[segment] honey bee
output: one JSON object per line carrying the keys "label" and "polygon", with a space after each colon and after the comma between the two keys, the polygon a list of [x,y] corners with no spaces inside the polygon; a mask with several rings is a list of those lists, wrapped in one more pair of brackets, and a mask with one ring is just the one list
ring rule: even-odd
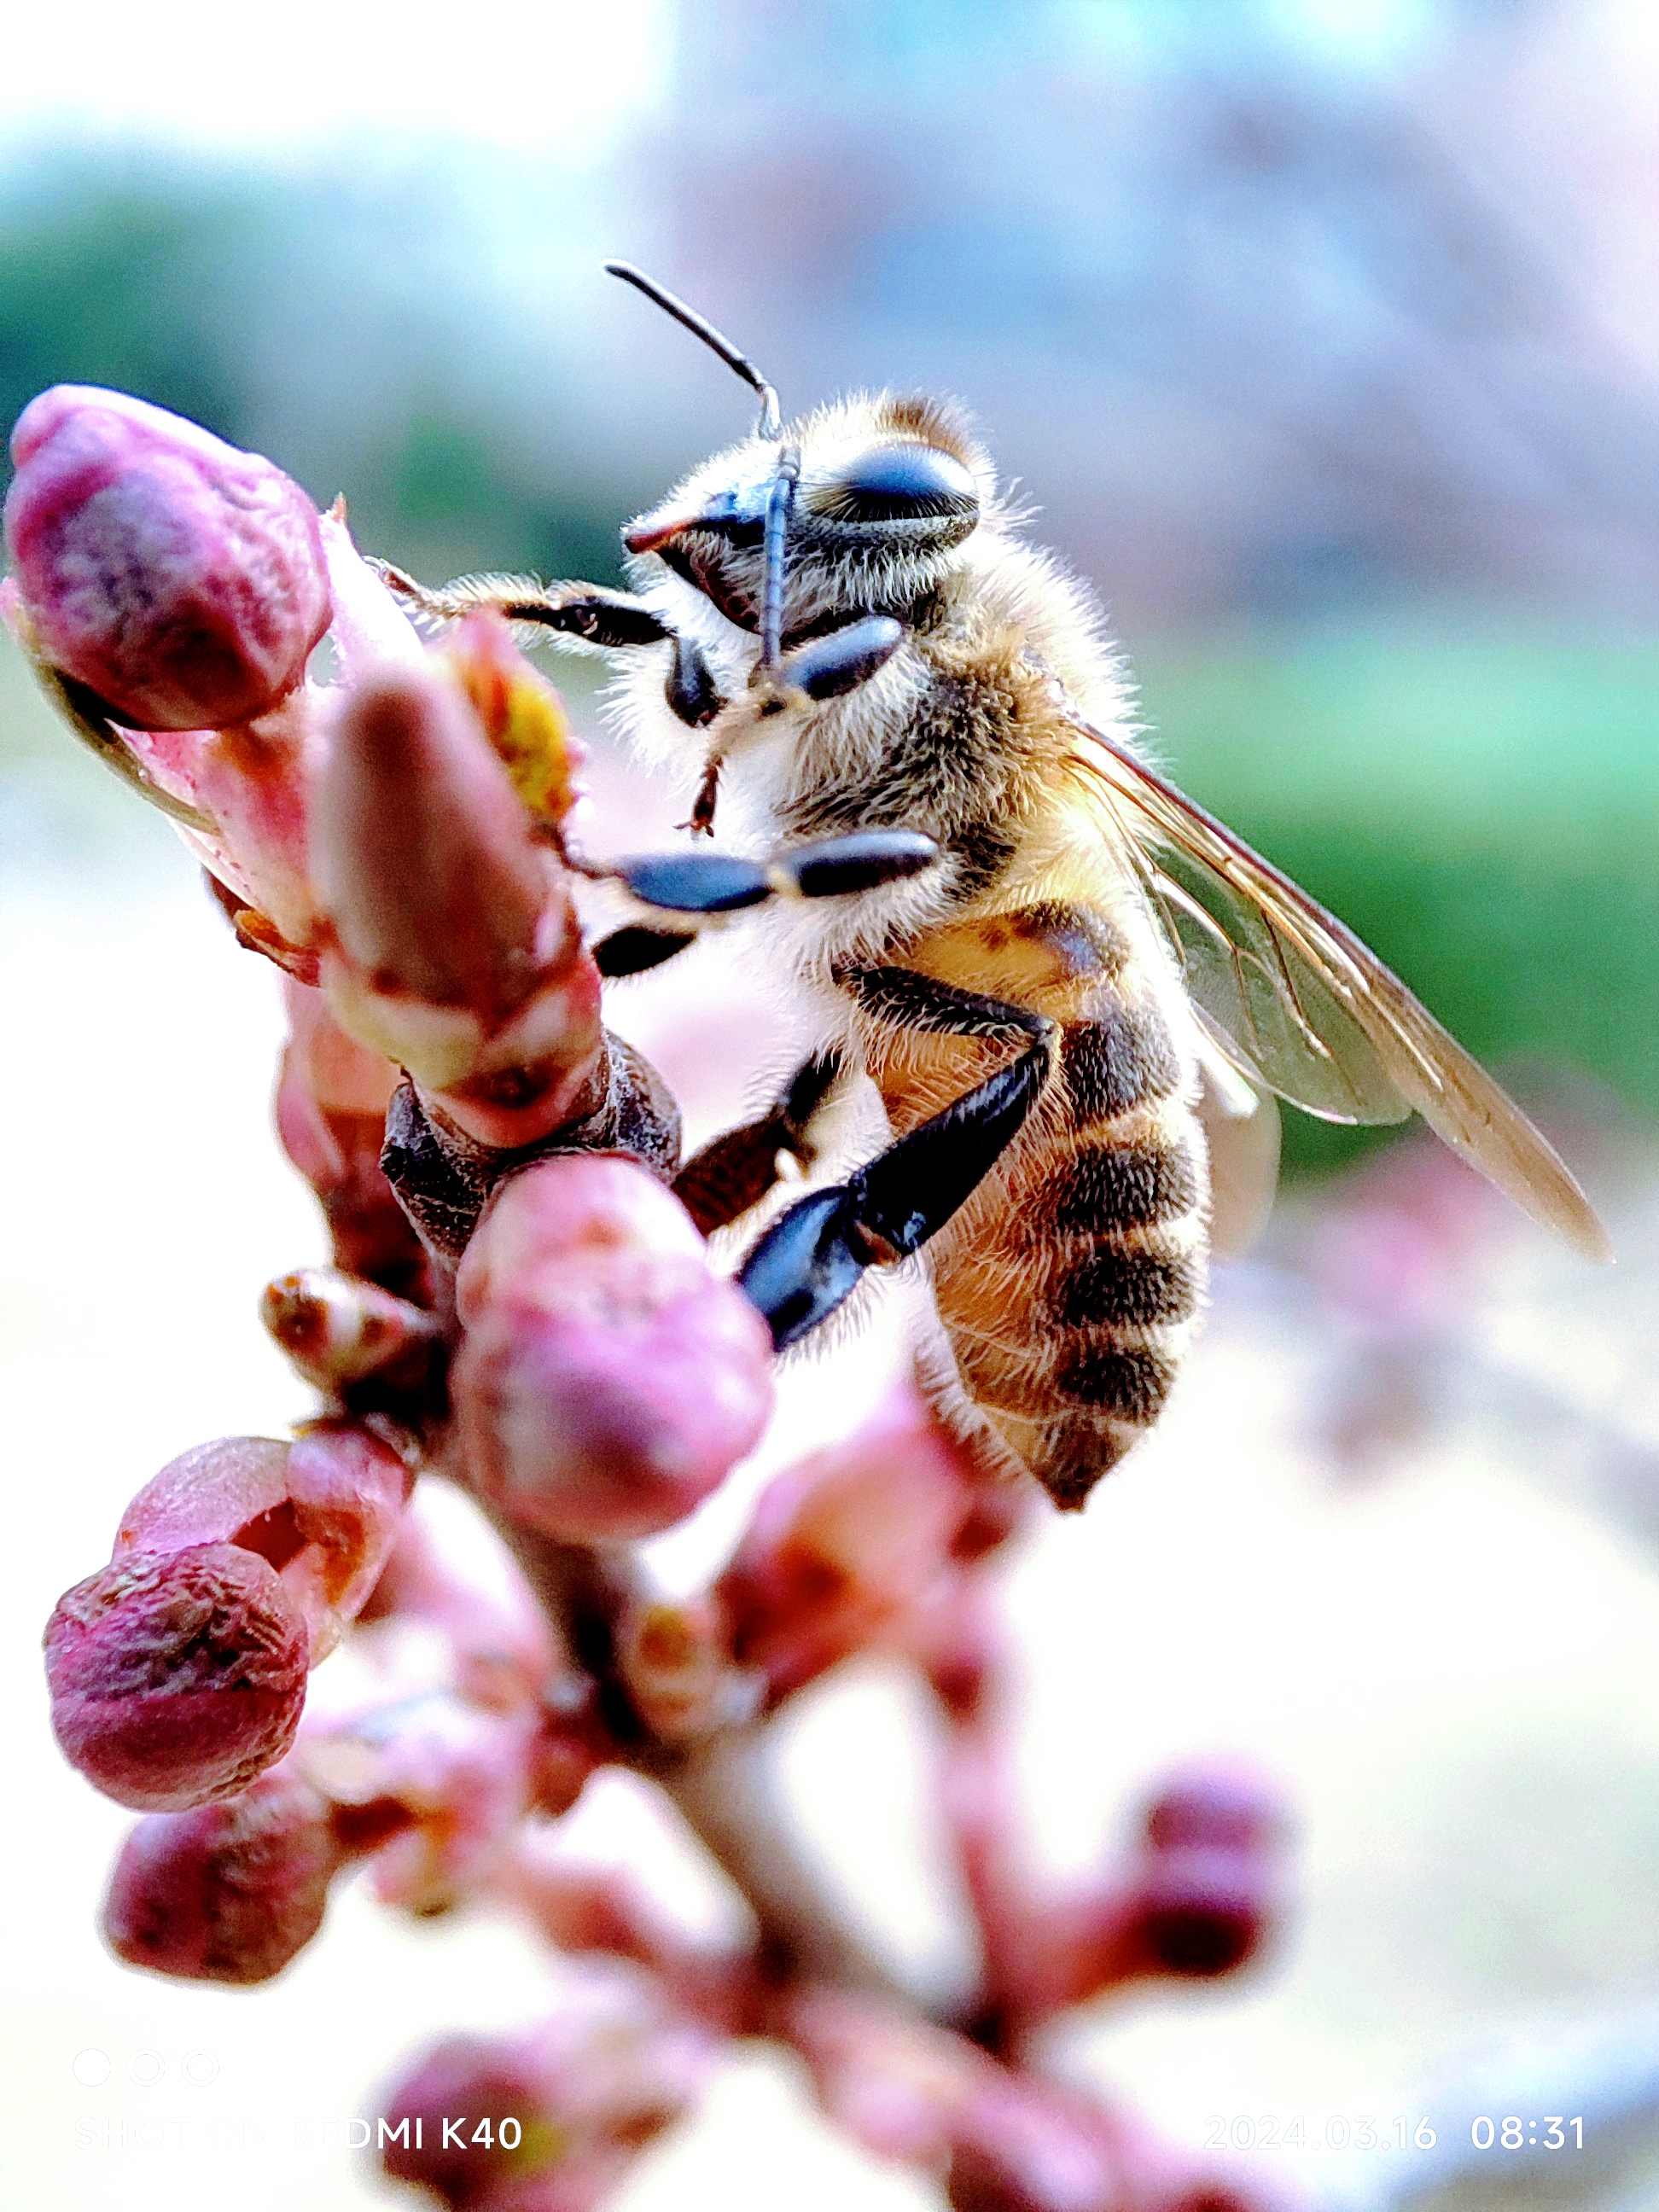
{"label": "honey bee", "polygon": [[434,592],[384,569],[417,614],[441,621],[486,602],[515,622],[614,657],[630,733],[649,756],[680,762],[696,746],[701,781],[690,828],[727,844],[604,868],[665,921],[622,928],[595,948],[605,973],[633,973],[678,951],[706,917],[767,902],[769,946],[813,1007],[822,1042],[771,1110],[694,1157],[676,1185],[706,1231],[738,1220],[767,1194],[786,1153],[811,1168],[827,1102],[861,1074],[878,1093],[891,1140],[851,1176],[801,1196],[768,1227],[738,1272],[781,1348],[818,1328],[866,1273],[921,1254],[938,1316],[923,1372],[944,1415],[994,1463],[1034,1474],[1060,1507],[1073,1508],[1158,1417],[1205,1300],[1213,1196],[1200,1097],[1206,1081],[1278,1096],[1333,1121],[1388,1123],[1418,1110],[1441,1137],[1534,1217],[1592,1256],[1607,1256],[1603,1231],[1563,1162],[1510,1100],[1351,931],[1158,773],[1133,743],[1125,677],[1085,589],[1021,536],[978,440],[953,405],[885,394],[842,400],[787,425],[756,367],[693,311],[627,264],[607,264],[713,347],[760,395],[757,430],[707,462],[623,532],[634,591],[475,578]]}

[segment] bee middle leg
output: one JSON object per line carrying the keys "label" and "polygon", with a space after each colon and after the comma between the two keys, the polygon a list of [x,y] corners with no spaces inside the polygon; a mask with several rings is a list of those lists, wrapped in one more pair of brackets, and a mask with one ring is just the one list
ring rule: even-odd
{"label": "bee middle leg", "polygon": [[938,843],[919,832],[881,830],[854,832],[798,846],[769,863],[702,851],[649,854],[609,863],[586,862],[567,854],[567,863],[592,879],[620,882],[641,905],[684,918],[687,927],[628,925],[595,944],[592,954],[602,975],[613,980],[645,971],[672,957],[696,940],[700,924],[776,898],[814,899],[862,893],[914,876],[935,865],[940,856]]}
{"label": "bee middle leg", "polygon": [[780,1179],[780,1156],[793,1159],[803,1170],[810,1168],[817,1154],[811,1128],[844,1070],[844,1056],[834,1048],[808,1057],[765,1115],[718,1136],[691,1157],[676,1176],[672,1188],[704,1236],[729,1224],[761,1201]]}
{"label": "bee middle leg", "polygon": [[867,1012],[898,1025],[1024,1044],[1018,1058],[898,1140],[842,1184],[812,1193],[788,1210],[761,1238],[738,1273],[738,1282],[766,1319],[779,1351],[810,1333],[846,1299],[868,1267],[892,1262],[919,1249],[967,1200],[1015,1139],[1050,1078],[1058,1031],[1048,1018],[1021,1006],[956,989],[909,970],[882,968],[859,975],[855,986]]}

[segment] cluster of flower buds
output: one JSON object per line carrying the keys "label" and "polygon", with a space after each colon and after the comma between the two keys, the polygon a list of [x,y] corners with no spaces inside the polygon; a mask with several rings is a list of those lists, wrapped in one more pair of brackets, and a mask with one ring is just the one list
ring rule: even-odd
{"label": "cluster of flower buds", "polygon": [[[678,1117],[652,1070],[605,1030],[562,841],[579,756],[556,696],[487,614],[428,648],[345,531],[270,464],[123,395],[65,386],[36,400],[16,426],[1,608],[76,732],[182,829],[242,943],[283,969],[290,1025],[276,1109],[280,1139],[322,1205],[332,1255],[267,1287],[265,1324],[323,1402],[292,1439],[232,1438],[184,1455],[138,1493],[106,1565],[64,1596],[46,1635],[55,1729],[67,1755],[96,1787],[144,1814],[119,1856],[105,1912],[111,1946],[133,1965],[191,1979],[252,1984],[278,1972],[318,1931],[334,1877],[364,1863],[382,1900],[417,1915],[488,1899],[581,1962],[561,2012],[534,2033],[440,2045],[392,2097],[389,2172],[474,2212],[583,2212],[613,2191],[643,2144],[696,2097],[725,2038],[769,2033],[802,2053],[828,2112],[870,2148],[936,2174],[961,2212],[1227,2212],[1262,2202],[1159,2152],[1143,2131],[1036,2068],[1030,2035],[1059,2010],[1140,1978],[1224,1973],[1254,1949],[1273,1913],[1281,1825],[1260,1785],[1222,1773],[1181,1778],[1153,1806],[1134,1862],[1072,1899],[1042,1897],[1012,1830],[1004,1652],[986,1569],[1028,1502],[988,1476],[907,1385],[857,1433],[775,1477],[724,1572],[690,1598],[665,1599],[629,1546],[685,1518],[759,1442],[772,1409],[771,1337],[674,1194]],[[754,1778],[770,1716],[842,1659],[874,1650],[915,1668],[946,1722],[941,1790],[979,1929],[985,1978],[968,2028],[926,2018],[845,1923]],[[626,1765],[668,1793],[749,1900],[752,1934],[731,1950],[700,1947],[629,1880],[565,1864],[550,1841],[596,1766]],[[333,679],[309,672],[326,632]]]}
{"label": "cluster of flower buds", "polygon": [[140,1492],[124,1514],[110,1563],[64,1595],[47,1627],[46,1641],[54,1726],[64,1753],[106,1795],[144,1810],[175,1810],[204,1804],[237,1793],[289,1749],[298,1725],[309,1668],[330,1651],[373,1589],[390,1553],[410,1479],[408,1461],[375,1429],[348,1420],[320,1420],[290,1442],[237,1437],[196,1448],[169,1465]]}

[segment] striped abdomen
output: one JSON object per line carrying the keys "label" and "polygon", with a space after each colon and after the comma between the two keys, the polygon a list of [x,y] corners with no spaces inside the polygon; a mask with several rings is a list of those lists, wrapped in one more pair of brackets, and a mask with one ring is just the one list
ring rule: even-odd
{"label": "striped abdomen", "polygon": [[[1030,1121],[985,1183],[929,1247],[937,1304],[966,1400],[1062,1506],[1076,1506],[1160,1413],[1205,1294],[1208,1197],[1206,1153],[1193,1107],[1195,1080],[1161,1003],[1157,971],[1133,958],[1124,935],[1094,915],[1048,907],[956,928],[928,941],[908,962],[960,987],[1002,996],[1047,1013],[1062,1026],[1054,1075]],[[879,1040],[869,1060],[896,1128],[907,1129],[986,1073],[999,1057],[978,1041],[930,1036]]]}

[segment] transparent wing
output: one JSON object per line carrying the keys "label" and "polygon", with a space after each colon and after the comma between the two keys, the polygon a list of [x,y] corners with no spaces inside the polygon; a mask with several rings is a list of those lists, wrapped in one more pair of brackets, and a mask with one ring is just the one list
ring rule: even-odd
{"label": "transparent wing", "polygon": [[1187,988],[1213,1039],[1246,1074],[1315,1115],[1349,1122],[1390,1122],[1418,1110],[1437,1134],[1538,1220],[1595,1258],[1612,1256],[1604,1231],[1583,1193],[1552,1147],[1509,1097],[1353,933],[1240,839],[1062,698],[1060,712],[1075,740],[1069,765],[1117,829],[1183,966]]}

